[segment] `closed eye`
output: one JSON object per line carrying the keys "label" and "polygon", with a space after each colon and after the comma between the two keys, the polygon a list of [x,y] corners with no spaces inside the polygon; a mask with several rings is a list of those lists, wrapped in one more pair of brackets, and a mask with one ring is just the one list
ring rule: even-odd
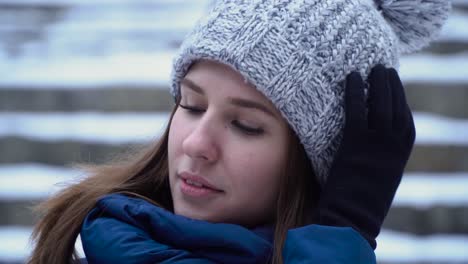
{"label": "closed eye", "polygon": [[263,133],[265,131],[261,128],[255,128],[248,126],[247,126],[243,124],[237,120],[233,120],[235,121],[232,121],[232,124],[242,132],[245,134],[250,135],[259,135]]}
{"label": "closed eye", "polygon": [[204,109],[192,106],[185,105],[179,104],[180,107],[188,112],[188,113],[193,114],[199,114],[204,112],[205,111]]}
{"label": "closed eye", "polygon": [[[261,128],[257,128],[246,125],[237,120],[232,120],[231,123],[235,129],[236,129],[243,134],[250,136],[260,135],[265,131]],[[193,115],[199,115],[206,111],[205,109],[193,106],[179,104],[179,106],[190,114]]]}

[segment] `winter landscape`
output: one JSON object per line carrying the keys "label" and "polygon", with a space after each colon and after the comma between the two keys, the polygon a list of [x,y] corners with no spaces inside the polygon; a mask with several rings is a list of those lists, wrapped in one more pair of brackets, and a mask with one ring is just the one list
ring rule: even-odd
{"label": "winter landscape", "polygon": [[[208,0],[0,0],[0,259],[0,263],[23,263],[30,251],[29,237],[34,220],[29,208],[67,184],[85,176],[83,172],[71,166],[77,163],[102,162],[109,153],[117,153],[128,147],[148,142],[158,137],[168,120],[168,110],[172,102],[167,90],[172,57],[186,32],[207,8]],[[451,15],[438,40],[431,46],[416,54],[405,56],[401,61],[400,73],[407,90],[407,96],[414,113],[417,133],[416,146],[382,232],[378,238],[377,256],[380,263],[468,263],[468,0],[455,0]],[[82,253],[79,239],[76,248]]]}

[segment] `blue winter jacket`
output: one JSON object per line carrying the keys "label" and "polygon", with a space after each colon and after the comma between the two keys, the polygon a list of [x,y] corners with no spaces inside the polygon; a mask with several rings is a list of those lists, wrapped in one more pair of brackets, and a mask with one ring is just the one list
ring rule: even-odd
{"label": "blue winter jacket", "polygon": [[[114,264],[123,263],[127,264],[136,263],[140,264],[149,263],[192,263],[196,264],[221,263],[239,264],[246,263],[269,263],[272,251],[272,227],[260,227],[253,229],[248,229],[237,225],[221,223],[211,223],[203,221],[190,219],[170,212],[154,205],[142,199],[130,197],[120,194],[111,194],[100,199],[94,209],[88,214],[83,223],[80,235],[87,261],[91,264],[98,263],[103,264],[110,263]],[[367,264],[376,263],[374,252],[365,239],[351,228],[334,227],[315,225],[310,225],[289,230],[287,236],[283,250],[284,263],[326,263]]]}

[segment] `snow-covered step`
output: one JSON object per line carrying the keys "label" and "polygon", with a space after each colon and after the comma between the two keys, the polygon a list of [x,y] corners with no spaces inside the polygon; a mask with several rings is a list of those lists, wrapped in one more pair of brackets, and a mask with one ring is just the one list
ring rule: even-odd
{"label": "snow-covered step", "polygon": [[[55,1],[30,4],[20,1],[12,1],[0,2],[0,13],[2,5],[10,7],[8,10],[19,15],[34,11],[39,14],[50,12],[55,9],[67,10],[63,15],[46,29],[49,45],[63,44],[61,36],[71,36],[73,41],[77,40],[83,44],[86,40],[95,43],[98,39],[94,32],[108,33],[113,32],[139,32],[144,31],[156,33],[163,38],[180,38],[184,35],[162,34],[176,31],[181,33],[185,33],[190,30],[198,18],[202,16],[207,9],[209,0],[200,0],[196,1],[141,1],[101,1],[97,2],[77,1]],[[454,11],[450,14],[449,19],[442,30],[440,41],[457,41],[466,42],[467,36],[462,33],[466,31],[467,20],[466,19],[467,13],[457,7],[461,5],[456,5]],[[25,17],[17,20],[11,19],[0,25],[0,30],[21,32],[23,30],[29,31],[40,30],[44,25],[37,22],[38,17]],[[79,39],[73,36],[78,32],[90,32]],[[149,34],[145,36],[139,36],[158,41],[153,34]],[[42,8],[45,5],[47,9]]]}
{"label": "snow-covered step", "polygon": [[[158,34],[160,38],[167,39],[172,38],[176,41],[180,41],[184,34],[190,30],[199,17],[203,16],[207,6],[207,0],[202,1],[187,1],[183,4],[175,2],[171,3],[158,1],[149,1],[145,3],[141,1],[130,3],[118,3],[92,2],[95,4],[82,4],[82,0],[76,3],[70,1],[54,4],[48,3],[48,9],[41,9],[41,4],[33,7],[17,2],[8,5],[17,7],[9,10],[18,14],[25,14],[35,9],[36,13],[44,13],[52,11],[51,7],[67,10],[60,20],[56,20],[54,24],[48,25],[47,34],[49,45],[62,44],[63,37],[70,37],[78,32],[87,33],[83,36],[73,37],[73,40],[83,43],[87,41],[94,42],[98,39],[97,32],[112,35],[133,32],[147,32],[152,34],[139,37],[159,41],[154,34]],[[468,42],[467,34],[468,14],[455,8],[444,25],[438,41]],[[18,20],[9,20],[0,26],[0,32],[25,31],[40,30],[44,25],[37,21],[38,17],[25,17]],[[174,31],[183,34],[169,34]],[[22,11],[21,6],[26,7]],[[0,11],[2,4],[0,1]]]}
{"label": "snow-covered step", "polygon": [[449,205],[447,206],[459,207],[468,206],[468,172],[449,173],[433,172],[406,172],[403,177],[401,184],[396,194],[393,206],[409,206],[422,209],[426,209],[430,207]]}
{"label": "snow-covered step", "polygon": [[[442,263],[451,264],[468,263],[468,252],[465,247],[468,243],[468,236],[458,235],[436,235],[420,237],[392,231],[383,230],[377,239],[378,246],[376,250],[376,255],[379,263],[393,264],[400,263]],[[0,262],[19,263],[23,262],[29,256],[32,247],[29,242],[29,237],[31,233],[31,228],[10,226],[12,227],[0,227]],[[80,256],[84,256],[80,239],[78,238],[75,246]]]}
{"label": "snow-covered step", "polygon": [[442,235],[416,236],[387,230],[383,230],[377,238],[377,245],[376,254],[379,263],[409,263],[468,263],[468,252],[467,248],[468,242],[468,235]]}
{"label": "snow-covered step", "polygon": [[[169,111],[174,103],[173,97],[170,95],[168,85],[122,85],[116,84],[95,88],[87,87],[87,89],[76,88],[71,90],[69,86],[50,88],[34,86],[28,86],[0,87],[0,111],[11,112],[62,112],[85,111],[114,112],[144,112]],[[422,81],[404,81],[408,101],[413,111],[438,113],[443,115],[468,119],[468,107],[466,107],[468,98],[468,82],[452,83],[433,83]]]}
{"label": "snow-covered step", "polygon": [[[447,233],[468,233],[468,224],[465,219],[468,214],[468,173],[406,173],[398,190],[392,207],[384,224],[387,229],[403,231],[416,234]],[[14,224],[31,225],[34,220],[30,208],[32,204],[48,197],[64,187],[78,181],[86,176],[84,172],[77,169],[28,163],[30,164],[0,165],[0,213],[4,216],[0,221],[0,226]]]}
{"label": "snow-covered step", "polygon": [[[129,0],[101,0],[98,2],[91,0],[0,0],[0,4],[11,4],[29,6],[55,5],[72,6],[98,6],[105,5],[103,6],[112,5],[130,5],[135,3],[135,1]],[[140,0],[136,3],[143,5],[153,5],[157,4],[164,5],[179,5],[188,3],[191,4],[204,4],[211,0],[155,0]],[[464,0],[457,0],[462,1]]]}
{"label": "snow-covered step", "polygon": [[[102,0],[98,2],[91,0],[0,0],[0,4],[15,4],[28,6],[35,5],[52,5],[81,6],[92,5],[90,6],[103,5],[114,5],[118,4],[127,5],[130,3],[135,2],[130,0]],[[155,2],[161,4],[178,4],[193,3],[197,3],[208,4],[210,0],[156,0],[158,1],[150,0],[139,0],[138,3],[141,4],[154,4]],[[468,6],[468,0],[451,0],[453,6]]]}
{"label": "snow-covered step", "polygon": [[416,144],[425,145],[461,145],[468,146],[468,119],[460,119],[447,117],[428,113],[416,112],[418,113],[414,113],[414,120],[417,133],[416,140]]}
{"label": "snow-covered step", "polygon": [[33,57],[44,60],[51,60],[56,57],[97,56],[110,53],[114,54],[124,52],[139,52],[143,53],[154,52],[164,49],[177,47],[187,31],[206,10],[206,0],[196,1],[50,1],[36,1],[24,1],[6,1],[0,4],[0,17],[4,17],[0,24],[0,43],[2,47],[0,51],[0,57]]}
{"label": "snow-covered step", "polygon": [[23,87],[28,88],[35,87],[39,89],[44,88],[64,88],[73,89],[80,88],[115,87],[115,85],[124,86],[146,86],[167,87],[169,83],[170,74],[173,56],[175,51],[166,52],[162,51],[153,53],[143,52],[122,53],[116,54],[109,54],[104,56],[86,57],[67,56],[53,57],[48,59],[32,57],[23,57],[13,60],[3,59],[0,52],[0,61],[5,62],[0,64],[0,72],[6,73],[0,81],[0,87],[4,88],[19,87]]}
{"label": "snow-covered step", "polygon": [[186,5],[162,4],[156,2],[144,4],[134,2],[138,4],[118,5],[96,5],[74,6],[52,5],[47,8],[22,6],[15,5],[5,10],[0,3],[0,15],[14,17],[5,21],[0,26],[1,43],[6,47],[7,52],[16,46],[17,52],[23,56],[37,56],[43,53],[49,57],[65,55],[82,55],[86,56],[105,53],[115,53],[136,50],[148,52],[177,47],[187,32],[205,9],[203,5],[190,3]]}
{"label": "snow-covered step", "polygon": [[[0,199],[5,200],[35,200],[44,199],[67,185],[78,181],[86,176],[84,171],[75,168],[54,166],[32,163],[26,163],[22,164],[9,164],[0,165]],[[468,206],[468,172],[464,173],[434,173],[411,172],[405,173],[400,186],[396,194],[394,202],[394,206],[411,206],[423,209],[433,206],[443,205],[452,206]]]}
{"label": "snow-covered step", "polygon": [[[0,153],[0,163],[31,162],[38,162],[59,165],[87,162],[102,162],[106,160],[112,155],[123,152],[131,144],[143,144],[156,139],[162,132],[168,120],[167,112],[157,113],[115,113],[111,114],[97,113],[55,113],[51,114],[37,113],[11,113],[1,112],[0,117],[0,149],[6,149],[10,151]],[[468,171],[467,119],[456,119],[424,113],[415,113],[415,118],[417,133],[416,145],[407,166],[407,171]]]}
{"label": "snow-covered step", "polygon": [[468,83],[468,53],[445,55],[434,55],[423,53],[421,54],[411,55],[403,57],[400,62],[401,66],[399,70],[401,78],[404,82],[415,82],[438,83]]}
{"label": "snow-covered step", "polygon": [[[117,143],[140,142],[153,139],[162,133],[168,121],[169,116],[167,112],[151,113],[109,113],[87,112],[59,113],[16,113],[0,112],[0,136],[16,136],[45,141],[74,140],[89,142]],[[460,119],[445,117],[433,114],[416,112],[414,118],[417,132],[416,143],[423,145],[449,145],[468,146],[468,119]]]}
{"label": "snow-covered step", "polygon": [[[104,87],[129,86],[146,86],[168,87],[170,80],[170,72],[175,50],[149,53],[150,52],[136,52],[109,54],[103,56],[87,57],[68,56],[47,58],[21,57],[14,60],[3,58],[0,52],[0,61],[4,61],[0,66],[0,72],[9,73],[2,76],[0,80],[0,88],[35,88],[39,89],[62,88],[76,89]],[[432,55],[424,53],[402,57],[401,61],[400,74],[403,82],[416,82],[446,84],[468,83],[468,53],[449,55]]]}
{"label": "snow-covered step", "polygon": [[[32,247],[29,239],[32,232],[32,228],[28,227],[14,226],[0,226],[0,263],[11,264],[24,263],[30,254]],[[79,256],[83,257],[84,255],[81,243],[81,239],[78,238],[76,242],[75,247]]]}
{"label": "snow-covered step", "polygon": [[168,121],[169,116],[167,112],[157,113],[125,113],[109,114],[96,112],[62,113],[6,113],[0,113],[0,136],[17,136],[46,141],[72,140],[81,141],[119,144],[131,142],[144,142],[155,138],[162,133]]}
{"label": "snow-covered step", "polygon": [[74,168],[66,167],[53,166],[41,164],[29,163],[21,164],[0,165],[0,200],[38,200],[46,198],[71,183],[79,181],[83,177],[85,176],[84,172]]}
{"label": "snow-covered step", "polygon": [[[55,140],[45,141],[34,139],[12,136],[8,137],[0,137],[0,149],[7,149],[10,151],[0,153],[0,163],[9,163],[36,162],[60,166],[67,165],[74,163],[100,163],[108,161],[110,157],[128,152],[128,148],[147,142],[144,136],[140,143],[119,143],[115,144],[109,143],[88,142],[75,140]],[[445,172],[468,171],[468,147],[461,145],[416,145],[411,156],[407,166],[407,171],[432,171]]]}
{"label": "snow-covered step", "polygon": [[457,10],[453,10],[449,17],[449,18],[442,28],[441,32],[436,41],[439,42],[468,42],[468,13]]}
{"label": "snow-covered step", "polygon": [[438,173],[434,172],[428,173],[414,172],[404,174],[402,182],[396,194],[393,204],[385,221],[384,226],[385,228],[409,233],[425,235],[433,233],[448,233],[452,234],[461,233],[468,233],[468,221],[465,220],[468,216],[468,173]]}
{"label": "snow-covered step", "polygon": [[[144,144],[157,138],[162,132],[168,121],[168,112],[148,113],[75,113],[12,113],[0,112],[0,149],[8,149],[9,151],[0,154],[0,163],[35,162],[58,165],[67,165],[71,163],[104,162],[112,155],[124,152],[129,145],[135,145]],[[416,146],[408,163],[407,171],[447,171],[451,172],[460,171],[468,171],[468,152],[467,119],[457,119],[416,112],[415,117],[417,133]]]}

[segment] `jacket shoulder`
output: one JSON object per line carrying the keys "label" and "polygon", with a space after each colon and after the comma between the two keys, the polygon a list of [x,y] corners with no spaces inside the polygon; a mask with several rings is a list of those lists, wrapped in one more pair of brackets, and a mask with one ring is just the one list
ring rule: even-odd
{"label": "jacket shoulder", "polygon": [[292,264],[295,263],[304,263],[304,259],[312,260],[316,263],[341,264],[375,264],[376,260],[375,253],[366,240],[356,231],[350,227],[338,227],[318,225],[315,224],[289,230],[287,236],[283,250],[284,263]]}

